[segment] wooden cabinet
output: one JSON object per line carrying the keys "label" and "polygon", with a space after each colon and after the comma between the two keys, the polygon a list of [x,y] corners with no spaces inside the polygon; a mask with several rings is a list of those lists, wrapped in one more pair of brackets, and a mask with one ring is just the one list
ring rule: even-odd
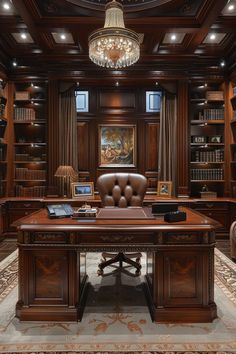
{"label": "wooden cabinet", "polygon": [[0,203],[0,242],[2,241],[4,237],[3,236],[3,217],[2,210],[2,206]]}
{"label": "wooden cabinet", "polygon": [[15,221],[36,211],[42,208],[43,208],[43,203],[39,201],[25,200],[22,200],[18,201],[9,201],[5,203],[3,207],[5,209],[3,210],[4,216],[3,231],[5,235],[10,236],[16,237],[16,229],[17,228],[12,225]]}
{"label": "wooden cabinet", "polygon": [[14,177],[15,195],[21,197],[41,197],[45,195],[46,185],[46,168],[47,164],[46,151],[46,122],[45,101],[46,89],[45,85],[40,84],[40,86],[31,83],[31,85],[19,84],[16,85],[14,115],[14,135],[15,139],[14,146]]}
{"label": "wooden cabinet", "polygon": [[222,227],[216,230],[216,235],[219,237],[228,237],[229,230],[230,224],[230,207],[229,203],[225,202],[216,202],[208,201],[202,202],[204,201],[200,202],[196,202],[192,204],[192,208],[193,208],[203,214],[219,222],[222,226]]}

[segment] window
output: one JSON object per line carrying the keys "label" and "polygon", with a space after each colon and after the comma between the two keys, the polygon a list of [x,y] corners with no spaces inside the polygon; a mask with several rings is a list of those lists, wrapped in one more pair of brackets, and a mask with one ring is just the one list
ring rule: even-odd
{"label": "window", "polygon": [[159,91],[146,91],[146,112],[160,112],[161,103],[161,99],[162,93]]}
{"label": "window", "polygon": [[89,92],[87,91],[75,91],[76,99],[76,111],[79,112],[89,112]]}

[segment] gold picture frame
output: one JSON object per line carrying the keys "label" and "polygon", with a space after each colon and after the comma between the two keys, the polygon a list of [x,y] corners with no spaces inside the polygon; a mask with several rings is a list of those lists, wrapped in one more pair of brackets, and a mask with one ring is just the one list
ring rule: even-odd
{"label": "gold picture frame", "polygon": [[72,198],[82,199],[85,200],[90,199],[94,199],[94,183],[92,182],[72,182],[71,185]]}
{"label": "gold picture frame", "polygon": [[163,197],[170,198],[172,194],[172,182],[170,181],[158,181],[157,194],[159,196]]}
{"label": "gold picture frame", "polygon": [[136,167],[136,125],[126,124],[105,124],[97,126],[99,130],[98,143],[98,147],[99,167]]}

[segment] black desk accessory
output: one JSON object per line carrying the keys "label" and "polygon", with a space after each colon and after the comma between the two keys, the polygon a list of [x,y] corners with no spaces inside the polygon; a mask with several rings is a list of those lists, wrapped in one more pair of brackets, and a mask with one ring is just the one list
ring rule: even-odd
{"label": "black desk accessory", "polygon": [[164,217],[164,221],[169,222],[174,222],[185,221],[186,219],[186,213],[184,212],[178,211],[174,211],[176,212],[170,212],[165,214]]}
{"label": "black desk accessory", "polygon": [[178,210],[178,203],[169,203],[163,202],[165,203],[156,203],[152,204],[152,214],[157,215],[165,214],[166,213],[170,212],[174,212]]}

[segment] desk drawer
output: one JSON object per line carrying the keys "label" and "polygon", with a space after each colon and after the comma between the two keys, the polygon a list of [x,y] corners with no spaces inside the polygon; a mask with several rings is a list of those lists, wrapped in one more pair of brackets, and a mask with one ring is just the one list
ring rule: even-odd
{"label": "desk drawer", "polygon": [[230,217],[229,213],[225,210],[224,211],[216,210],[208,210],[204,209],[206,210],[197,210],[201,213],[219,222],[222,226],[222,228],[217,229],[216,232],[228,232],[229,228]]}
{"label": "desk drawer", "polygon": [[8,209],[23,209],[21,210],[30,209],[38,209],[42,208],[42,204],[43,205],[40,201],[15,201],[13,202],[9,202],[7,203]]}
{"label": "desk drawer", "polygon": [[124,232],[109,233],[109,231],[104,231],[103,233],[97,232],[95,235],[94,233],[90,234],[82,235],[84,234],[79,234],[79,242],[85,244],[89,243],[98,244],[128,244],[126,245],[135,244],[153,244],[154,242],[154,234],[149,234],[149,235],[141,233],[136,232],[122,233]]}
{"label": "desk drawer", "polygon": [[228,203],[212,202],[197,202],[197,203],[192,205],[192,209],[193,208],[199,211],[204,209],[205,210],[228,210]]}

